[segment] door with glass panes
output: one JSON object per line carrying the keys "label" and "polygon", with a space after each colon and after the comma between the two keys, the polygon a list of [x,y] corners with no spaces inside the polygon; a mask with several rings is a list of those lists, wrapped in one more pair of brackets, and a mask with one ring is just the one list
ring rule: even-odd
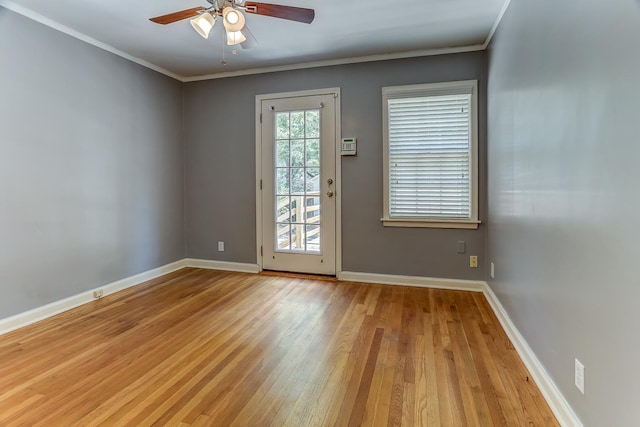
{"label": "door with glass panes", "polygon": [[265,99],[261,100],[262,212],[262,240],[263,268],[270,270],[334,275],[336,270],[335,249],[336,216],[335,191],[335,154],[336,140],[335,93],[323,95],[299,96],[283,98]]}

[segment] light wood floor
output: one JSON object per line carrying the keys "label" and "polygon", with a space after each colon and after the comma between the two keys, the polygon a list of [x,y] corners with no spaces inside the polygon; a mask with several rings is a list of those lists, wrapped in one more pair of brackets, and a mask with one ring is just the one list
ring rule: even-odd
{"label": "light wood floor", "polygon": [[450,426],[554,426],[558,424],[481,293],[364,284],[191,269],[185,269],[0,337],[0,426],[145,425],[192,426]]}

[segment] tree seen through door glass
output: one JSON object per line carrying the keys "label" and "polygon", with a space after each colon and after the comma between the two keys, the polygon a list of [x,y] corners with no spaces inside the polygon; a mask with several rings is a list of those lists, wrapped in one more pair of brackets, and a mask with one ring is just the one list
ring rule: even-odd
{"label": "tree seen through door glass", "polygon": [[318,167],[320,164],[320,160],[319,139],[307,139],[306,142],[306,167]]}
{"label": "tree seen through door glass", "polygon": [[320,168],[306,168],[306,192],[311,194],[315,194],[319,193],[320,189]]}
{"label": "tree seen through door glass", "polygon": [[317,138],[320,136],[319,121],[320,117],[319,114],[319,110],[315,110],[311,111],[306,111],[306,125],[305,138]]}
{"label": "tree seen through door glass", "polygon": [[304,139],[302,140],[292,140],[290,145],[291,149],[291,167],[305,167],[305,143]]}
{"label": "tree seen through door glass", "polygon": [[289,157],[290,153],[289,148],[289,140],[277,140],[277,152],[276,167],[288,167],[290,162]]}
{"label": "tree seen through door glass", "polygon": [[309,252],[317,253],[321,251],[320,231],[321,227],[320,204],[320,190],[321,186],[320,167],[320,109],[301,111],[279,112],[275,114],[276,151],[275,156],[276,180],[275,251]]}
{"label": "tree seen through door glass", "polygon": [[304,168],[292,168],[290,173],[291,177],[291,195],[300,195],[304,194],[305,189],[304,188]]}
{"label": "tree seen through door glass", "polygon": [[289,168],[277,168],[277,193],[280,195],[287,195],[290,193],[289,186]]}
{"label": "tree seen through door glass", "polygon": [[287,112],[276,113],[276,133],[277,139],[289,139],[289,113]]}
{"label": "tree seen through door glass", "polygon": [[290,112],[290,136],[292,139],[297,138],[304,138],[305,136],[304,132],[305,128],[305,116],[304,112]]}

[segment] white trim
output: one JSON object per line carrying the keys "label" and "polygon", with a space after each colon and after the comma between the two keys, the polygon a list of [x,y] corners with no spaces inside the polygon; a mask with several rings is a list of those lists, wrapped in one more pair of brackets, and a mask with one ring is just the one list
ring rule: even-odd
{"label": "white trim", "polygon": [[335,197],[336,201],[335,224],[335,271],[337,276],[342,270],[342,232],[341,211],[342,207],[341,182],[342,157],[340,153],[341,125],[341,87],[306,90],[255,95],[255,105],[256,171],[256,253],[258,272],[263,271],[263,258],[261,254],[263,230],[262,219],[263,215],[261,182],[262,178],[262,143],[261,120],[262,103],[264,100],[302,97],[320,95],[334,95],[336,99],[335,108],[335,150],[336,154],[335,167]]}
{"label": "white trim", "polygon": [[446,220],[438,221],[428,220],[400,219],[396,218],[381,218],[381,221],[385,227],[398,227],[421,228],[434,228],[457,229],[478,229],[479,225],[482,221]]}
{"label": "white trim", "polygon": [[486,282],[480,281],[424,277],[416,276],[393,275],[344,271],[338,275],[338,280],[345,281],[393,285],[432,288],[452,290],[459,290],[477,292],[483,292]]}
{"label": "white trim", "polygon": [[103,290],[103,297],[134,286],[180,269],[184,268],[187,264],[183,259],[142,273],[83,292],[61,300],[56,301],[40,307],[0,320],[0,335],[37,322],[69,310],[94,300],[93,292],[97,290]]}
{"label": "white trim", "polygon": [[[478,80],[462,80],[433,83],[382,87],[382,101],[383,175],[383,226],[415,227],[460,228],[477,229],[479,222],[479,196],[478,192],[479,184],[479,135]],[[405,218],[397,218],[394,224],[394,219],[390,217],[389,146],[389,100],[411,97],[428,97],[453,94],[470,94],[470,110],[469,114],[470,122],[469,148],[470,152],[469,173],[470,177],[470,218],[453,221],[427,217],[411,219]],[[448,222],[448,226],[442,225]]]}
{"label": "white trim", "polygon": [[499,25],[511,2],[511,0],[506,0],[498,15],[485,41],[482,46],[482,50],[486,50],[499,26]]}
{"label": "white trim", "polygon": [[335,197],[336,201],[335,222],[335,234],[334,238],[335,250],[335,270],[336,278],[342,271],[342,190],[342,174],[341,135],[341,92],[340,88],[336,88],[335,117]]}
{"label": "white trim", "polygon": [[262,109],[261,105],[262,101],[261,95],[257,95],[255,101],[255,152],[256,188],[256,258],[259,271],[263,271],[263,252],[262,243],[263,230],[262,221],[263,217],[262,206],[262,131],[261,127],[262,119],[261,113]]}
{"label": "white trim", "polygon": [[541,392],[561,426],[566,427],[583,427],[582,423],[542,364],[512,321],[497,297],[488,284],[485,281],[484,292],[485,296],[496,316]]}
{"label": "white trim", "polygon": [[[318,95],[340,95],[340,87],[334,87],[332,88],[316,89],[296,91],[281,92],[277,93],[262,94],[256,95],[256,106],[258,113],[260,110],[259,106],[263,100],[291,98],[311,96]],[[258,122],[259,125],[259,118],[257,118]]]}
{"label": "white trim", "polygon": [[460,47],[418,50],[403,52],[354,57],[293,64],[275,66],[256,68],[195,76],[183,77],[183,82],[189,82],[250,75],[286,71],[341,65],[399,59],[440,55],[480,51],[484,50],[484,45],[472,45]]}
{"label": "white trim", "polygon": [[259,273],[261,268],[256,264],[212,260],[196,259],[188,258],[184,260],[187,267],[218,270],[239,272],[248,273]]}
{"label": "white trim", "polygon": [[114,47],[77,31],[69,27],[37,13],[29,9],[8,0],[0,0],[0,6],[8,9],[16,13],[70,36],[89,44],[111,53],[142,66],[182,82],[184,82],[184,78],[181,76],[149,62],[136,57],[122,51]]}

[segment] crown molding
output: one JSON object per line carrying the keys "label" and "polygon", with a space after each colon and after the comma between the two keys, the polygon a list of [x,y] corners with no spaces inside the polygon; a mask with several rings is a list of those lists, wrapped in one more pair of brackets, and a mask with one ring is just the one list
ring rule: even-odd
{"label": "crown molding", "polygon": [[508,8],[511,3],[511,0],[506,0],[498,15],[483,45],[483,50],[487,49],[492,39],[500,24],[502,19]]}
{"label": "crown molding", "polygon": [[0,0],[0,6],[10,10],[14,12],[58,31],[82,41],[123,58],[130,61],[147,68],[177,80],[183,81],[183,77],[151,63],[126,53],[112,46],[95,39],[53,20],[43,16],[29,9],[7,0]]}
{"label": "crown molding", "polygon": [[282,65],[249,69],[187,77],[182,78],[184,82],[191,82],[224,78],[276,72],[286,71],[342,65],[398,59],[430,56],[478,51],[484,50],[484,45],[472,45],[459,47],[434,49],[420,50],[383,54],[337,59]]}

